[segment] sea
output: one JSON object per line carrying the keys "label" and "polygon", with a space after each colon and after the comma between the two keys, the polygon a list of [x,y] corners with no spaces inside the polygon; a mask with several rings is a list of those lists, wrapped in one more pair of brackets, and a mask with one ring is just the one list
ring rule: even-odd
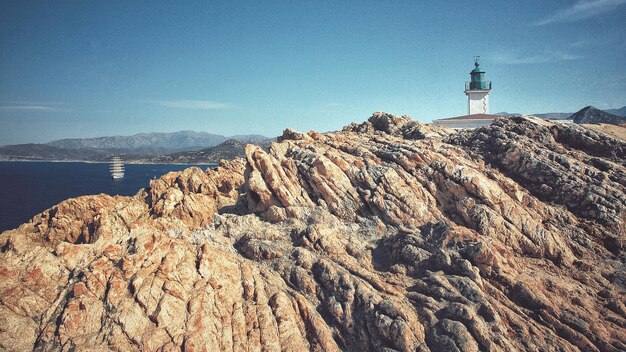
{"label": "sea", "polygon": [[194,166],[204,169],[217,167],[213,164],[195,165],[167,164],[125,164],[125,178],[117,180],[112,179],[109,170],[109,163],[61,162],[38,162],[0,161],[0,232],[15,228],[28,221],[35,215],[66,199],[84,195],[93,195],[103,193],[111,195],[123,195],[128,196],[136,194],[139,190],[148,186],[150,180],[171,171],[179,171]]}

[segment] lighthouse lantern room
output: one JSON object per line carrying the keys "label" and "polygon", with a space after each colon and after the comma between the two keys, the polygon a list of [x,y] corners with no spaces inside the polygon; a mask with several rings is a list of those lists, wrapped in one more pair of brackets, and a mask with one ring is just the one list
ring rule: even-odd
{"label": "lighthouse lantern room", "polygon": [[491,90],[491,81],[485,81],[485,72],[480,68],[479,61],[479,56],[476,56],[474,65],[475,67],[470,73],[471,78],[470,82],[465,82],[465,93],[468,97],[468,115],[481,114],[489,114],[489,94]]}

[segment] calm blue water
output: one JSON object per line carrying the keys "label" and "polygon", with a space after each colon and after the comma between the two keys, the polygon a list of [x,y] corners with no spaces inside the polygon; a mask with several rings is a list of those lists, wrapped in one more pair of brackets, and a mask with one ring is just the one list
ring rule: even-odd
{"label": "calm blue water", "polygon": [[[125,177],[120,180],[112,180],[109,171],[109,164],[71,162],[0,162],[0,232],[14,228],[30,219],[35,215],[65,199],[82,195],[89,195],[103,193],[114,195],[134,195],[142,188],[147,187],[150,179],[160,176],[170,171],[178,171],[192,166],[190,165],[152,164],[125,164]],[[212,165],[195,165],[204,170]]]}

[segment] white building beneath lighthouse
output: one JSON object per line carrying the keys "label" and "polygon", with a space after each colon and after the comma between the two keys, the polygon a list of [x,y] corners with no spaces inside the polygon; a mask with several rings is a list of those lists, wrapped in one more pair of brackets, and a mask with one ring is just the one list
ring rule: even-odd
{"label": "white building beneath lighthouse", "polygon": [[433,125],[458,129],[476,128],[489,125],[494,121],[502,116],[489,114],[489,96],[492,86],[491,81],[485,81],[485,71],[481,69],[477,57],[474,64],[474,68],[470,73],[470,81],[465,83],[465,93],[468,99],[467,115],[441,119],[433,120]]}

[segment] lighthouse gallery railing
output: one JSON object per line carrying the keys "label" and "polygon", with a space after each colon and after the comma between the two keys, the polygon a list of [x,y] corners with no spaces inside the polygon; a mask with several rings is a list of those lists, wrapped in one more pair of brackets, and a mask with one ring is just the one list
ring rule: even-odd
{"label": "lighthouse gallery railing", "polygon": [[470,82],[465,82],[465,90],[490,90],[492,85],[490,81],[474,81]]}

